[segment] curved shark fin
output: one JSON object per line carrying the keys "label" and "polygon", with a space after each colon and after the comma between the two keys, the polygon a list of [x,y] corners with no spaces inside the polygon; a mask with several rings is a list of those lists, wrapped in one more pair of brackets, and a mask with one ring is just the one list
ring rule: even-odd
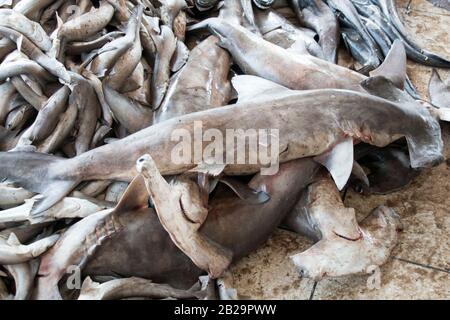
{"label": "curved shark fin", "polygon": [[384,61],[378,68],[374,70],[369,73],[371,77],[382,76],[390,80],[398,88],[403,90],[407,75],[406,74],[406,70],[407,58],[405,49],[402,41],[397,39],[394,42]]}
{"label": "curved shark fin", "polygon": [[275,95],[279,96],[288,95],[296,92],[295,91],[273,82],[260,77],[249,75],[239,75],[232,78],[231,82],[238,95],[238,102],[245,102],[266,97]]}
{"label": "curved shark fin", "polygon": [[149,195],[146,188],[144,177],[140,173],[132,181],[119,201],[114,211],[128,211],[135,210],[143,208],[148,207],[148,201]]}
{"label": "curved shark fin", "polygon": [[356,160],[353,163],[352,171],[352,175],[354,176],[362,182],[363,182],[366,187],[370,187],[370,183],[368,178],[364,170],[359,164]]}
{"label": "curved shark fin", "polygon": [[353,149],[353,139],[350,137],[346,137],[338,143],[330,150],[320,155],[313,158],[313,160],[321,164],[327,168],[336,184],[337,188],[340,190],[342,190],[346,184],[351,174],[353,167],[353,158],[354,154]]}
{"label": "curved shark fin", "polygon": [[251,188],[247,185],[237,180],[230,177],[222,177],[218,180],[222,183],[226,185],[241,199],[251,204],[261,204],[265,203],[270,200],[270,196],[266,192],[262,191],[257,191]]}
{"label": "curved shark fin", "polygon": [[49,185],[44,185],[41,193],[43,197],[38,197],[33,204],[31,211],[31,217],[38,218],[42,216],[43,212],[55,205],[57,203],[69,194],[79,183],[78,181],[70,180],[54,180],[52,179]]}

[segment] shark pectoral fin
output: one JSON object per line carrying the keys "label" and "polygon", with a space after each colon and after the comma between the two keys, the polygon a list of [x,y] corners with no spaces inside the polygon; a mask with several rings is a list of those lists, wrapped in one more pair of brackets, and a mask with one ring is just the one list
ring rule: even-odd
{"label": "shark pectoral fin", "polygon": [[363,168],[359,165],[357,161],[354,161],[353,163],[352,172],[352,176],[353,174],[356,178],[364,183],[366,187],[369,187],[370,185],[369,180]]}
{"label": "shark pectoral fin", "polygon": [[226,166],[226,164],[210,164],[203,162],[196,167],[188,171],[190,172],[194,172],[206,174],[210,176],[216,177],[220,175],[224,170]]}
{"label": "shark pectoral fin", "polygon": [[116,212],[123,212],[130,211],[142,208],[148,207],[148,199],[149,197],[144,178],[140,173],[132,181],[119,201],[115,209]]}
{"label": "shark pectoral fin", "polygon": [[78,181],[66,180],[57,180],[55,181],[51,181],[42,193],[43,196],[35,201],[32,208],[30,213],[33,218],[39,217],[42,212],[48,209],[54,205],[61,200],[71,192],[79,183]]}
{"label": "shark pectoral fin", "polygon": [[398,103],[405,103],[416,102],[410,95],[403,91],[397,88],[392,81],[387,78],[383,76],[374,76],[366,79],[361,82],[361,86],[369,93],[376,96]]}
{"label": "shark pectoral fin", "polygon": [[402,41],[397,39],[394,42],[389,52],[384,61],[378,68],[374,70],[369,73],[371,77],[382,76],[390,80],[398,88],[403,90],[406,78],[406,52]]}
{"label": "shark pectoral fin", "polygon": [[353,160],[353,140],[351,137],[347,137],[338,143],[330,150],[318,156],[314,157],[314,161],[318,162],[327,168],[334,180],[339,190],[342,190],[346,184],[349,178],[352,171],[354,161]]}
{"label": "shark pectoral fin", "polygon": [[232,78],[232,84],[238,95],[238,102],[243,102],[250,101],[256,98],[259,98],[276,94],[276,95],[291,94],[296,91],[287,88],[278,84],[260,77],[249,75],[240,75]]}
{"label": "shark pectoral fin", "polygon": [[266,192],[262,191],[257,191],[251,188],[247,185],[232,178],[228,177],[222,177],[218,180],[228,186],[239,198],[251,204],[261,204],[265,203],[270,200],[270,196]]}

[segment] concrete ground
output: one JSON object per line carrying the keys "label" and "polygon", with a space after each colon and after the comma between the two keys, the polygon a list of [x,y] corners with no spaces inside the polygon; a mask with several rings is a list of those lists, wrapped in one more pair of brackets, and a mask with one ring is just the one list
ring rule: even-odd
{"label": "concrete ground", "polygon": [[[369,289],[367,285],[368,275],[360,275],[321,280],[317,282],[299,277],[288,256],[306,249],[313,243],[295,234],[278,229],[265,246],[240,261],[232,270],[234,284],[240,294],[253,299],[450,299],[450,125],[446,124],[442,126],[446,148],[445,153],[447,161],[437,167],[424,171],[414,180],[412,184],[401,191],[386,195],[364,196],[349,190],[345,200],[346,206],[355,208],[360,218],[364,217],[377,205],[386,205],[395,209],[402,219],[404,229],[400,236],[398,245],[394,250],[391,258],[381,269],[381,285],[379,289]],[[410,31],[416,34],[416,40],[426,48],[450,59],[450,12],[433,6],[425,0],[396,0],[400,13]],[[431,73],[431,68],[409,62],[408,73],[414,84],[423,97],[427,97],[427,86]],[[450,71],[439,70],[442,77],[450,77]],[[404,9],[409,5],[410,11]]]}

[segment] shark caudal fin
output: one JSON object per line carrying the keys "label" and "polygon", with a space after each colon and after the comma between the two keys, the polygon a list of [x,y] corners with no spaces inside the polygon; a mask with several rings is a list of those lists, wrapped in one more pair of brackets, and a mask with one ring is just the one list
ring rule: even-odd
{"label": "shark caudal fin", "polygon": [[43,153],[31,152],[22,152],[0,152],[0,180],[14,183],[27,190],[41,194],[42,196],[39,200],[34,203],[31,213],[35,217],[52,206],[66,196],[78,183],[80,182],[64,175],[65,169],[67,159],[61,158]]}

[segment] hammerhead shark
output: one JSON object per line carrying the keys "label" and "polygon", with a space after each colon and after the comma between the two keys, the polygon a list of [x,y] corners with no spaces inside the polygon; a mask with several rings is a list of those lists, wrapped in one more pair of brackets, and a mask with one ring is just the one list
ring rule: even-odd
{"label": "hammerhead shark", "polygon": [[[36,298],[43,299],[61,298],[58,286],[69,275],[68,268],[77,265],[85,276],[139,277],[150,279],[156,283],[164,283],[179,289],[189,289],[206,270],[199,267],[173,241],[161,224],[155,209],[160,211],[162,203],[167,203],[180,214],[183,212],[192,219],[193,209],[191,196],[173,200],[172,195],[178,195],[176,185],[169,185],[170,192],[160,193],[161,189],[154,190],[158,195],[153,200],[155,207],[149,207],[149,193],[146,187],[145,169],[143,174],[139,174],[132,182],[115,208],[98,212],[87,217],[70,227],[47,253],[42,257],[36,294]],[[264,191],[273,195],[266,203],[254,204],[240,198],[224,185],[219,185],[220,190],[210,197],[209,210],[204,220],[198,223],[198,234],[212,242],[230,254],[231,262],[235,262],[260,246],[267,240],[273,230],[292,209],[304,188],[313,180],[320,166],[310,159],[300,159],[282,164],[278,173],[270,176],[255,175],[247,185],[256,191]],[[177,215],[177,219],[184,220],[182,215]],[[284,197],[288,190],[292,196]],[[179,200],[184,205],[182,211]],[[247,236],[251,229],[252,237]],[[189,221],[180,221],[191,225]],[[157,172],[156,177],[162,178]],[[238,227],[231,227],[237,223]]]}
{"label": "hammerhead shark", "polygon": [[[154,125],[113,143],[97,148],[70,159],[32,152],[14,152],[0,153],[0,177],[27,189],[44,195],[41,201],[35,203],[32,214],[37,214],[50,207],[65,196],[82,181],[110,179],[129,182],[137,173],[132,163],[141,155],[147,153],[151,155],[162,175],[177,175],[193,169],[199,171],[204,170],[204,162],[197,163],[193,157],[184,162],[172,161],[172,151],[180,144],[172,136],[176,129],[193,135],[196,123],[201,123],[203,130],[214,129],[225,137],[228,129],[278,129],[279,150],[276,150],[279,163],[306,157],[313,157],[330,170],[340,189],[344,186],[351,171],[354,142],[364,142],[381,148],[404,136],[408,143],[411,166],[415,168],[435,165],[443,160],[442,150],[443,146],[439,124],[434,114],[415,102],[407,99],[400,99],[402,91],[398,89],[388,80],[382,77],[369,78],[361,84],[370,92],[377,92],[385,98],[353,91],[330,89],[303,91],[294,91],[260,78],[245,79],[244,75],[233,82],[240,96],[237,104],[181,116]],[[218,172],[230,175],[244,175],[256,173],[268,165],[258,159],[257,163],[247,163],[243,164],[229,163],[223,165]],[[231,150],[221,150],[223,160],[229,152],[237,152],[235,144]],[[245,150],[250,150],[250,139],[245,139]],[[199,150],[203,153],[209,145],[203,143]],[[255,100],[255,87],[261,92]],[[344,166],[344,171],[336,169]],[[249,90],[249,80],[252,85]]]}

